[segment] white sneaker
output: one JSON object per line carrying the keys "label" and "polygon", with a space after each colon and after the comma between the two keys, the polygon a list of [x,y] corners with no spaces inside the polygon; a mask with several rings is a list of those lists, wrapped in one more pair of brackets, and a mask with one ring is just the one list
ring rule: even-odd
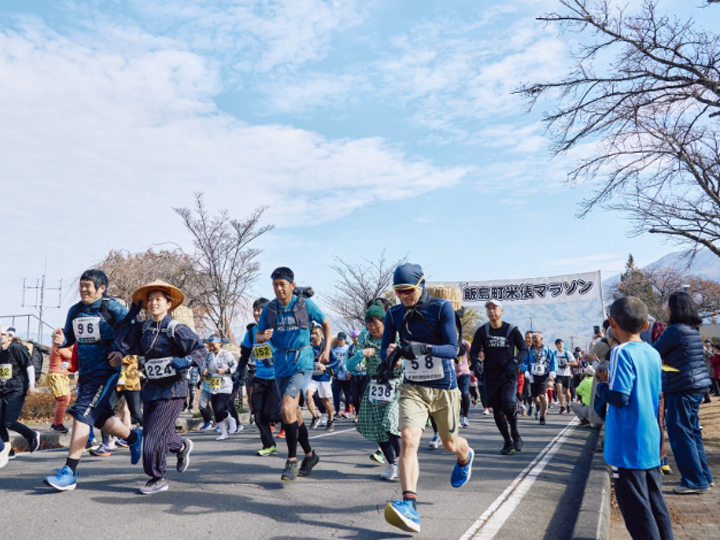
{"label": "white sneaker", "polygon": [[433,438],[429,444],[428,446],[435,449],[439,448],[442,444],[440,438],[438,434],[434,434]]}
{"label": "white sneaker", "polygon": [[117,448],[116,444],[116,440],[118,440],[114,437],[112,435],[109,439],[108,449],[110,450],[114,450]]}
{"label": "white sneaker", "polygon": [[396,479],[398,476],[398,468],[397,464],[390,464],[387,468],[381,475],[381,479],[390,481]]}
{"label": "white sneaker", "polygon": [[240,423],[239,425],[238,423],[235,433],[236,433],[240,432],[244,430],[244,425]]}
{"label": "white sneaker", "polygon": [[226,420],[227,420],[228,427],[227,429],[228,435],[234,434],[237,430],[237,423],[235,419],[231,416],[228,416]]}
{"label": "white sneaker", "polygon": [[228,425],[227,419],[223,421],[217,426],[221,429],[220,430],[221,435],[220,436],[215,439],[217,440],[224,440],[228,438],[229,437],[227,424]]}
{"label": "white sneaker", "polygon": [[467,427],[469,426],[469,422],[468,417],[465,416],[464,419],[464,426]]}
{"label": "white sneaker", "polygon": [[10,442],[6,442],[5,445],[4,449],[0,453],[0,469],[1,469],[7,465],[9,458],[9,454],[11,447]]}
{"label": "white sneaker", "polygon": [[326,426],[327,424],[327,418],[328,418],[327,414],[322,414],[319,421],[318,427]]}

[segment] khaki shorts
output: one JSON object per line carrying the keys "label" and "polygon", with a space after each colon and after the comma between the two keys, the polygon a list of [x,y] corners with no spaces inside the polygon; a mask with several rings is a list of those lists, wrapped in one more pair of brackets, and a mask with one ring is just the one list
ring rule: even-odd
{"label": "khaki shorts", "polygon": [[70,394],[70,390],[69,379],[66,375],[57,373],[49,373],[48,376],[48,384],[52,393],[55,398],[62,397],[66,395]]}
{"label": "khaki shorts", "polygon": [[399,429],[406,427],[415,427],[425,430],[429,414],[433,418],[437,426],[440,437],[450,439],[458,436],[458,422],[460,414],[461,394],[458,388],[446,390],[410,384],[405,384],[400,387],[399,408],[399,420],[398,425]]}

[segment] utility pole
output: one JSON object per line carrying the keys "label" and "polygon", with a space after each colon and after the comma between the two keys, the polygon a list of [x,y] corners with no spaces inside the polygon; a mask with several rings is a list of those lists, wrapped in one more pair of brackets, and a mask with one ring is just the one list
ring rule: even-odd
{"label": "utility pole", "polygon": [[[49,309],[56,308],[60,308],[62,304],[62,280],[60,280],[57,288],[50,288],[45,285],[46,280],[47,262],[47,257],[45,263],[45,271],[40,279],[36,280],[36,286],[26,286],[27,278],[23,278],[23,286],[22,307],[31,307],[38,310],[39,314],[38,331],[37,337],[39,345],[42,345],[43,323],[43,314],[46,307]],[[45,306],[45,290],[51,291],[58,290],[58,304],[51,306]],[[35,304],[26,304],[25,299],[27,290],[35,290]]]}

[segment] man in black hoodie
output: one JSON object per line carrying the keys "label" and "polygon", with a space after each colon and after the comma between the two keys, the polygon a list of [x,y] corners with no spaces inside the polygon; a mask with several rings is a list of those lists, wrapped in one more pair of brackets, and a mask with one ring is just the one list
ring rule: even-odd
{"label": "man in black hoodie", "polygon": [[479,351],[483,351],[485,356],[483,377],[488,407],[492,407],[496,424],[505,441],[500,453],[505,456],[520,451],[525,447],[517,427],[517,406],[516,401],[519,366],[527,354],[527,348],[521,332],[515,325],[502,321],[503,308],[499,301],[492,299],[485,304],[489,322],[476,330],[470,352],[470,359],[474,366],[479,362]]}

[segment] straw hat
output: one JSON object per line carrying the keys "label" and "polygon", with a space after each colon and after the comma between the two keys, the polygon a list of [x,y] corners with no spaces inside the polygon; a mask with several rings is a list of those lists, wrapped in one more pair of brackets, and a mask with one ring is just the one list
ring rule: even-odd
{"label": "straw hat", "polygon": [[138,304],[142,301],[144,305],[142,306],[147,308],[147,297],[150,292],[155,291],[161,291],[165,293],[170,297],[172,304],[172,309],[175,309],[183,303],[185,298],[183,292],[179,289],[161,280],[157,280],[139,288],[133,293],[132,298],[133,303]]}

